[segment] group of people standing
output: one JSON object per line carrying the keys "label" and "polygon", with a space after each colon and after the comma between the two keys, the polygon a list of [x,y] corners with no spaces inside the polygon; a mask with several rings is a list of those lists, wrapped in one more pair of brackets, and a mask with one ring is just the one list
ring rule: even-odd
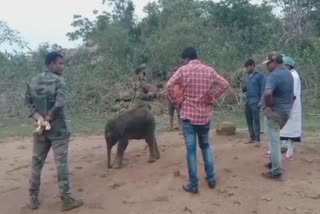
{"label": "group of people standing", "polygon": [[[270,148],[270,156],[269,171],[262,175],[267,178],[280,179],[282,174],[281,165],[281,146],[287,149],[285,158],[293,160],[294,142],[301,142],[301,88],[299,75],[295,69],[295,63],[290,57],[276,54],[270,54],[264,63],[270,73],[266,80],[263,74],[257,71],[253,60],[249,60],[245,63],[248,73],[245,79],[244,91],[246,95],[245,110],[250,136],[250,143],[254,143],[258,148],[260,144],[260,111],[263,107],[265,118],[265,126]],[[229,87],[228,81],[213,67],[207,65],[199,60],[196,49],[188,46],[181,55],[182,62],[169,77],[166,87],[169,104],[170,122],[170,129],[173,129],[173,110],[178,110],[179,127],[182,131],[186,145],[189,182],[182,186],[184,190],[191,193],[198,193],[197,158],[197,140],[201,149],[206,173],[206,178],[209,188],[216,188],[216,179],[214,167],[214,160],[209,140],[210,123],[213,111],[213,105],[216,101]],[[49,151],[52,147],[57,169],[59,187],[62,203],[62,211],[68,211],[82,206],[83,202],[73,197],[70,189],[68,163],[68,149],[70,133],[67,127],[64,111],[66,100],[66,86],[62,77],[64,70],[63,56],[55,51],[46,55],[45,63],[48,70],[35,76],[28,84],[25,95],[25,103],[29,110],[29,116],[41,127],[46,127],[46,124],[50,124],[50,129],[41,134],[34,133],[33,151],[29,193],[30,197],[29,205],[30,209],[36,209],[40,206],[39,195],[42,169]],[[146,102],[155,98],[145,77],[145,66],[141,66],[135,70],[137,79],[135,86],[135,97],[131,107],[135,108],[149,106]]]}
{"label": "group of people standing", "polygon": [[250,139],[248,143],[252,143],[259,148],[260,144],[260,116],[261,108],[263,108],[265,115],[265,127],[270,149],[265,155],[270,157],[270,162],[266,165],[271,171],[263,176],[274,179],[280,179],[282,174],[281,165],[281,153],[285,153],[284,158],[290,160],[294,160],[294,142],[301,142],[302,128],[301,81],[298,73],[295,69],[295,63],[292,58],[283,54],[270,54],[264,63],[270,73],[266,79],[262,72],[257,71],[254,60],[250,59],[244,65],[247,71],[244,81],[243,91],[245,94],[245,113]]}
{"label": "group of people standing", "polygon": [[[283,157],[289,160],[293,160],[294,148],[294,142],[301,142],[302,129],[301,102],[301,86],[299,74],[295,69],[295,65],[294,61],[291,57],[280,54],[273,53],[268,55],[264,64],[269,72],[267,79],[262,72],[257,71],[254,59],[249,59],[244,65],[247,70],[247,74],[245,77],[243,91],[245,94],[245,114],[249,132],[250,139],[248,143],[260,148],[261,142],[260,113],[263,109],[265,121],[265,128],[270,150],[267,153],[270,158],[270,162],[266,166],[270,170],[262,174],[263,178],[277,180],[282,178],[282,163],[281,152],[286,153]],[[184,190],[191,193],[198,193],[198,184],[196,150],[197,140],[201,149],[207,176],[206,179],[210,188],[214,188],[216,184],[216,177],[214,171],[214,163],[213,156],[208,138],[212,113],[212,106],[217,99],[228,89],[229,83],[222,76],[217,73],[216,69],[204,64],[198,60],[196,50],[191,47],[184,50],[182,55],[183,63],[170,77],[167,83],[167,90],[170,110],[172,106],[177,106],[178,120],[181,121],[181,127],[185,140],[187,152],[187,160],[189,176],[189,182],[182,186]],[[178,85],[182,91],[182,97],[177,96],[174,88]],[[170,111],[170,128],[172,128],[173,115]]]}

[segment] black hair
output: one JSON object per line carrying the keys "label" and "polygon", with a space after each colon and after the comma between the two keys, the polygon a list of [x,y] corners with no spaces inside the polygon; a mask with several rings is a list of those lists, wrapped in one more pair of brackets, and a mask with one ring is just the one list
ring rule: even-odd
{"label": "black hair", "polygon": [[275,63],[276,62],[279,64],[283,64],[284,63],[283,60],[283,56],[279,54],[280,55],[276,55]]}
{"label": "black hair", "polygon": [[245,62],[244,66],[246,67],[251,66],[255,66],[255,61],[253,59],[249,59]]}
{"label": "black hair", "polygon": [[186,47],[182,53],[181,58],[183,59],[187,59],[187,58],[191,60],[197,59],[198,58],[196,49],[192,47],[187,47],[187,49]]}
{"label": "black hair", "polygon": [[55,61],[59,58],[63,58],[63,55],[58,52],[54,51],[52,52],[50,52],[46,55],[45,60],[45,65],[47,66],[51,64],[53,62],[57,62]]}
{"label": "black hair", "polygon": [[289,65],[288,66],[290,69],[291,71],[294,67],[290,65]]}

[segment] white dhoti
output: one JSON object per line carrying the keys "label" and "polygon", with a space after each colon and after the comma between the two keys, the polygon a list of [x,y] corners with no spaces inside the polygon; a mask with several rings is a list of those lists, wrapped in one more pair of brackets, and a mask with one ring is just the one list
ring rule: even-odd
{"label": "white dhoti", "polygon": [[283,146],[288,148],[287,156],[292,156],[293,152],[293,145],[294,141],[300,141],[300,140],[302,133],[302,118],[301,97],[301,84],[299,75],[296,70],[292,69],[291,72],[292,75],[294,80],[294,93],[295,99],[290,113],[290,117],[285,126],[281,129],[280,134],[280,136],[283,141]]}

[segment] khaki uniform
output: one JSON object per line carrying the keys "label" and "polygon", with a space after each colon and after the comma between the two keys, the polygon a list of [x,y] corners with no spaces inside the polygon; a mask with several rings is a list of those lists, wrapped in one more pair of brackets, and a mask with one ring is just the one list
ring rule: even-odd
{"label": "khaki uniform", "polygon": [[150,85],[145,80],[141,80],[136,82],[134,87],[135,97],[131,106],[131,108],[142,107],[146,107],[150,109],[151,109],[150,102],[152,99],[153,95],[149,92],[150,88]]}

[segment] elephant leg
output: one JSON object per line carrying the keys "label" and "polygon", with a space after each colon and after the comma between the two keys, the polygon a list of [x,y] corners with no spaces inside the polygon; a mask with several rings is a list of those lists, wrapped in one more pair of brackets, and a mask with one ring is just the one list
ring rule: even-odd
{"label": "elephant leg", "polygon": [[156,153],[156,158],[159,159],[160,159],[160,150],[159,152],[157,141],[155,136],[154,138],[154,142]]}
{"label": "elephant leg", "polygon": [[128,145],[128,141],[129,142],[127,138],[123,138],[125,139],[121,139],[118,144],[116,158],[115,156],[114,167],[116,169],[120,169],[122,166],[122,164],[124,153]]}
{"label": "elephant leg", "polygon": [[148,144],[149,150],[149,158],[148,162],[151,163],[156,161],[157,160],[156,156],[157,158],[156,152],[157,154],[156,149],[157,149],[156,146],[155,140],[154,136],[150,136],[146,138],[146,143]]}

